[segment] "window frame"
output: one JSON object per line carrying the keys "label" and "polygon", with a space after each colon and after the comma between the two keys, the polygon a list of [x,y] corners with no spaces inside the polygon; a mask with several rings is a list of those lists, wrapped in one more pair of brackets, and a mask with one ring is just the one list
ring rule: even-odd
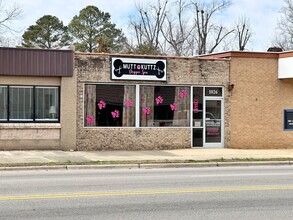
{"label": "window frame", "polygon": [[[89,82],[87,83],[83,83],[83,102],[82,100],[83,111],[82,116],[83,114],[82,121],[83,128],[90,129],[96,129],[113,128],[117,128],[130,129],[137,128],[137,120],[136,122],[138,115],[137,117],[138,111],[137,112],[138,104],[138,84],[124,83],[93,83]],[[134,106],[135,110],[134,125],[132,126],[86,126],[85,119],[85,114],[86,116],[85,109],[85,90],[86,85],[93,85],[98,86],[98,85],[117,86],[124,86],[122,87],[129,86],[133,86],[135,89],[135,94],[134,92],[135,98],[135,104]],[[121,113],[120,114],[121,116]]]}
{"label": "window frame", "polygon": [[[161,129],[179,128],[181,129],[192,128],[192,109],[191,104],[192,98],[191,96],[193,87],[198,87],[198,85],[186,84],[161,84],[139,83],[141,84],[135,83],[95,83],[90,82],[86,83],[83,83],[82,110],[83,119],[82,124],[83,128],[88,129],[102,129],[106,128],[129,129],[137,128],[156,129],[160,128]],[[85,98],[84,94],[86,85],[110,85],[135,86],[136,91],[135,116],[135,126],[131,127],[119,127],[111,126],[113,127],[107,126],[86,126],[84,122],[85,112],[84,101],[85,103]],[[190,126],[150,126],[152,127],[141,126],[140,123],[141,114],[140,107],[140,87],[142,86],[154,86],[179,87],[189,87],[190,106],[189,125]],[[217,87],[221,87],[223,86],[219,86]]]}
{"label": "window frame", "polygon": [[[34,89],[34,121],[37,122],[47,122],[49,123],[54,122],[59,122],[60,120],[60,88],[59,86],[35,86]],[[49,119],[45,118],[41,119],[36,118],[36,111],[37,107],[36,106],[37,102],[36,93],[37,89],[51,89],[53,88],[57,89],[57,93],[58,91],[57,98],[57,104],[59,105],[54,108],[57,109],[56,113],[58,117],[55,119]]]}
{"label": "window frame", "polygon": [[[4,110],[6,108],[6,120],[5,118],[1,119],[0,117],[0,123],[5,122],[7,121],[8,117],[8,104],[7,106],[8,100],[8,95],[9,97],[8,92],[8,86],[6,85],[0,85],[1,89],[4,88],[6,89],[6,95],[2,97],[5,97],[6,100],[3,102],[3,106]],[[4,112],[5,114],[5,111],[3,111]]]}
{"label": "window frame", "polygon": [[[13,122],[24,122],[26,121],[31,122],[33,121],[34,113],[34,87],[32,86],[20,86],[16,85],[10,86],[12,85],[8,86],[8,95],[7,104],[9,111],[8,109],[7,116],[7,120]],[[12,116],[11,112],[14,110],[13,105],[14,102],[12,102],[11,95],[13,89],[30,89],[30,95],[32,99],[32,100],[28,101],[31,102],[30,105],[32,107],[32,111],[28,113],[32,114],[32,118],[19,119],[15,118],[11,119],[12,117],[10,116]],[[18,92],[17,100],[15,101],[19,102],[20,98],[20,93]],[[15,112],[21,112],[22,114],[26,112],[23,112],[19,111],[16,109],[17,111]],[[19,105],[16,106],[19,108]],[[26,104],[25,102],[22,104]],[[13,95],[14,97],[14,94]]]}
{"label": "window frame", "polygon": [[[154,93],[155,95],[155,91],[156,87],[174,87],[174,88],[176,92],[176,88],[184,87],[188,87],[189,89],[188,99],[189,103],[189,108],[186,110],[189,111],[188,118],[189,118],[188,120],[187,118],[189,126],[182,125],[184,126],[159,126],[145,126],[141,125],[142,112],[141,107],[141,94],[139,94],[138,101],[138,108],[139,120],[138,122],[139,128],[190,128],[191,126],[191,122],[190,118],[191,112],[191,102],[192,87],[193,87],[192,85],[176,84],[172,84],[168,85],[164,84],[139,84],[139,92],[141,91],[141,87],[148,86],[150,86],[154,88]],[[172,120],[172,125],[174,122],[174,120]],[[156,98],[154,95],[154,100]],[[167,105],[171,104],[173,103],[170,103]],[[155,106],[156,105],[152,106],[155,107]],[[164,121],[164,120],[165,119],[161,120]],[[160,120],[159,118],[158,120]]]}
{"label": "window frame", "polygon": [[[0,86],[8,88],[7,89],[7,97],[6,102],[7,110],[7,118],[5,119],[0,119],[0,123],[60,123],[60,105],[61,107],[60,98],[61,97],[60,90],[60,86],[48,85],[15,85],[9,84],[11,85],[4,84],[0,84]],[[33,88],[32,89],[32,104],[33,108],[32,115],[33,115],[32,119],[28,120],[29,119],[10,119],[10,111],[11,107],[10,100],[10,88],[27,88],[29,87]],[[58,93],[57,97],[58,101],[58,108],[57,115],[58,115],[57,119],[36,119],[36,89],[39,88],[57,88]]]}
{"label": "window frame", "polygon": [[284,131],[293,131],[293,128],[287,128],[287,117],[286,113],[293,113],[293,109],[284,109],[283,114],[284,114],[283,119],[283,127]]}

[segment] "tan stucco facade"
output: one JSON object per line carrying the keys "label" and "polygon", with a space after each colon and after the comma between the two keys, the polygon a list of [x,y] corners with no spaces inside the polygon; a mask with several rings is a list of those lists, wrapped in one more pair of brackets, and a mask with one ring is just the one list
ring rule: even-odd
{"label": "tan stucco facade", "polygon": [[76,149],[76,116],[76,77],[40,77],[18,76],[0,76],[0,81],[2,85],[41,86],[60,86],[61,103],[60,114],[61,116],[60,123],[0,123],[0,150],[36,150],[34,149],[43,150],[65,150]]}
{"label": "tan stucco facade", "polygon": [[61,82],[61,86],[60,91],[61,95],[60,99],[61,112],[60,116],[61,130],[60,145],[62,150],[76,150],[76,125],[77,117],[76,119],[77,111],[77,75],[74,71],[74,73],[72,77],[62,77]]}

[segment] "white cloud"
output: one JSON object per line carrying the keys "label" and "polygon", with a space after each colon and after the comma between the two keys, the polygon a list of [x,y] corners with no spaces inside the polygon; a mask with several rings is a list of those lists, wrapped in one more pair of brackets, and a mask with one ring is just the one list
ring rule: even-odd
{"label": "white cloud", "polygon": [[284,2],[280,0],[235,0],[231,7],[229,7],[225,13],[227,18],[231,21],[236,21],[239,16],[245,16],[249,18],[253,34],[252,38],[252,42],[249,46],[251,50],[258,51],[265,51],[271,46],[270,42],[273,37],[277,23],[277,20],[279,16],[279,12]]}

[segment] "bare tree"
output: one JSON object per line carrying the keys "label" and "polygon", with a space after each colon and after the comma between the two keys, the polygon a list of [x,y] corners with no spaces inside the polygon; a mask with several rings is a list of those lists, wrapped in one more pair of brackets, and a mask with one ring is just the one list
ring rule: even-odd
{"label": "bare tree", "polygon": [[130,25],[137,42],[136,48],[143,48],[145,52],[154,50],[155,55],[159,51],[162,53],[166,53],[171,55],[184,56],[199,54],[211,53],[215,51],[234,30],[229,30],[215,21],[216,16],[230,6],[232,0],[201,0],[157,0],[157,4],[148,4],[147,6],[137,5],[137,17],[130,20]]}
{"label": "bare tree", "polygon": [[165,21],[166,15],[166,8],[169,0],[160,1],[162,0],[157,0],[157,5],[149,4],[147,7],[142,5],[137,5],[138,17],[134,19],[134,18],[130,20],[130,25],[135,32],[136,39],[138,46],[143,45],[146,47],[152,48],[157,51],[160,50],[160,38],[162,27]]}
{"label": "bare tree", "polygon": [[[277,34],[274,38],[271,44],[272,44],[272,47],[281,48],[282,51],[289,51],[293,50],[293,38],[288,36],[286,36],[285,37],[285,32],[283,35]],[[290,35],[288,34],[286,34],[286,35]]]}
{"label": "bare tree", "polygon": [[15,47],[17,45],[21,45],[21,37],[16,35],[14,36],[0,36],[0,45],[4,47]]}
{"label": "bare tree", "polygon": [[6,7],[3,0],[0,0],[0,34],[2,34],[8,31],[13,32],[18,31],[11,27],[13,21],[17,19],[21,16],[22,12],[20,8],[15,4],[9,8],[6,8]]}
{"label": "bare tree", "polygon": [[246,49],[246,46],[251,39],[252,35],[250,24],[250,22],[248,18],[244,16],[241,17],[240,16],[237,22],[236,21],[235,34],[235,38],[237,39],[236,41],[238,46],[238,50],[243,51]]}
{"label": "bare tree", "polygon": [[[193,4],[195,8],[196,18],[195,16],[195,21],[197,32],[197,38],[196,36],[198,52],[196,53],[201,54],[212,53],[220,44],[227,36],[233,32],[233,30],[227,30],[223,25],[219,25],[214,22],[213,19],[217,12],[221,12],[227,8],[231,5],[231,0],[213,0],[211,3],[207,4],[195,2]],[[214,38],[211,41],[210,38]]]}
{"label": "bare tree", "polygon": [[183,0],[178,0],[173,2],[172,6],[173,10],[168,11],[165,22],[166,24],[162,30],[163,37],[168,43],[172,49],[174,54],[177,56],[188,55],[192,54],[193,50],[194,42],[192,39],[194,38],[194,32],[195,28],[192,22],[191,12],[190,8],[190,4]]}
{"label": "bare tree", "polygon": [[293,48],[293,1],[291,0],[284,0],[285,6],[281,8],[280,14],[280,18],[278,22],[277,33],[274,38],[273,43],[272,41],[273,46],[279,47],[284,50],[292,50]]}

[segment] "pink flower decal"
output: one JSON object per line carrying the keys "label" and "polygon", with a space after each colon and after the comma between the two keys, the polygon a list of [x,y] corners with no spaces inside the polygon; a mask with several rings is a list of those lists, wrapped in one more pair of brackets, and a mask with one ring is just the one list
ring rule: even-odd
{"label": "pink flower decal", "polygon": [[142,109],[144,115],[149,115],[150,113],[150,107],[145,107],[143,108]]}
{"label": "pink flower decal", "polygon": [[131,99],[128,99],[125,103],[125,107],[128,108],[133,106],[133,101],[132,103]]}
{"label": "pink flower decal", "polygon": [[198,113],[198,101],[196,100],[194,100],[193,105],[193,111],[194,113]]}
{"label": "pink flower decal", "polygon": [[90,124],[88,125],[93,124],[94,124],[94,116],[89,116],[86,118],[87,124]]}
{"label": "pink flower decal", "polygon": [[187,95],[187,91],[185,90],[181,90],[179,95],[181,99],[184,99]]}
{"label": "pink flower decal", "polygon": [[176,103],[172,103],[174,104],[170,104],[171,109],[172,111],[176,111],[178,107]]}
{"label": "pink flower decal", "polygon": [[155,100],[157,105],[164,103],[163,102],[163,98],[160,96],[158,96]]}
{"label": "pink flower decal", "polygon": [[111,112],[113,118],[119,118],[120,114],[118,110],[113,110],[115,111]]}
{"label": "pink flower decal", "polygon": [[101,100],[98,104],[99,109],[101,110],[106,107],[106,104],[104,100]]}

